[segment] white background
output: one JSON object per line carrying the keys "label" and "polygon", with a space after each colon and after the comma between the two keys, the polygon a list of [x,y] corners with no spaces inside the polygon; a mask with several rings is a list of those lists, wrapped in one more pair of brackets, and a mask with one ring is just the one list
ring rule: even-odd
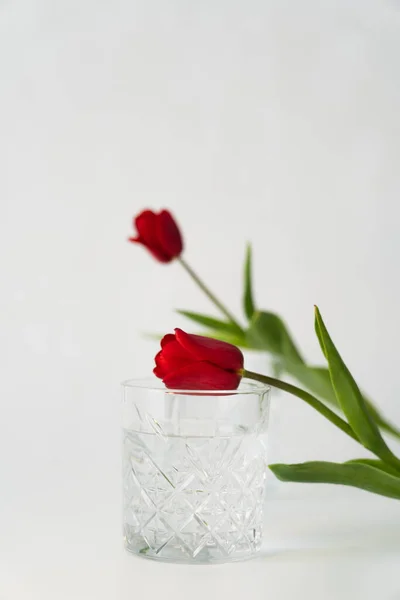
{"label": "white background", "polygon": [[[145,207],[172,209],[184,232],[187,259],[239,316],[244,242],[251,239],[255,253],[256,298],[259,306],[282,313],[310,361],[322,361],[313,331],[313,304],[317,302],[338,347],[360,383],[392,419],[400,423],[398,368],[399,286],[400,6],[397,1],[248,0],[244,1],[80,0],[0,0],[0,247],[2,263],[0,306],[1,349],[0,492],[1,555],[6,575],[0,581],[0,600],[64,598],[54,582],[66,583],[78,555],[84,578],[86,555],[106,556],[104,545],[115,543],[119,553],[119,380],[149,373],[157,345],[142,338],[140,332],[165,332],[189,324],[173,314],[173,307],[213,313],[213,308],[176,264],[160,266],[142,249],[127,243],[133,215]],[[338,461],[359,451],[297,401],[281,397],[272,458],[295,461],[320,457]],[[99,598],[78,584],[65,598]],[[54,553],[49,581],[44,578],[51,547]],[[349,491],[356,502],[369,502],[361,492]],[[389,510],[390,501],[379,500],[379,515]],[[330,494],[312,489],[329,503]],[[29,556],[35,557],[37,567],[29,569]],[[129,596],[121,586],[118,599]],[[94,572],[105,568],[92,562]],[[64,539],[64,554],[57,555]]]}

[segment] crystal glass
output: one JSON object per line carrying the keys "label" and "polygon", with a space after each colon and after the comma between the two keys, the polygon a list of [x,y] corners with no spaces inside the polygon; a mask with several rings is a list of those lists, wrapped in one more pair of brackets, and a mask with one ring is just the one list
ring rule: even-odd
{"label": "crystal glass", "polygon": [[131,380],[123,383],[123,528],[126,549],[134,554],[157,560],[192,563],[211,563],[235,561],[253,557],[260,548],[262,540],[263,512],[267,466],[266,438],[269,408],[269,387],[255,382],[242,382],[236,391],[223,391],[169,390],[156,380]]}

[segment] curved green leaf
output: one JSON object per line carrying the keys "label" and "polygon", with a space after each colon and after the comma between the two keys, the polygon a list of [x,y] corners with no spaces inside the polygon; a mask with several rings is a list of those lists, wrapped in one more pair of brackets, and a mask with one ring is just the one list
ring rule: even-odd
{"label": "curved green leaf", "polygon": [[315,326],[322,349],[327,359],[332,383],[338,401],[351,426],[364,446],[389,463],[400,468],[400,461],[391,451],[384,440],[352,375],[343,361],[331,339],[317,307],[315,308]]}
{"label": "curved green leaf", "polygon": [[400,499],[400,476],[396,477],[378,468],[362,463],[347,463],[341,464],[321,461],[289,465],[281,464],[270,465],[271,471],[282,481],[286,481],[306,483],[326,483],[344,485],[359,488],[374,493],[396,499]]}
{"label": "curved green leaf", "polygon": [[241,336],[236,332],[230,333],[232,332],[217,331],[209,330],[197,334],[207,337],[216,339],[232,344],[241,348],[249,348],[245,336]]}
{"label": "curved green leaf", "polygon": [[292,362],[304,362],[283,320],[275,313],[262,311],[257,311],[253,316],[248,330],[246,334],[249,343],[251,347],[268,351],[275,355]]}
{"label": "curved green leaf", "polygon": [[209,316],[198,313],[182,310],[176,310],[176,312],[195,322],[215,331],[221,331],[230,333],[237,334],[237,327],[233,323],[225,321]]}
{"label": "curved green leaf", "polygon": [[246,253],[244,273],[244,288],[243,303],[244,311],[248,319],[251,320],[255,311],[255,307],[253,298],[252,283],[252,251],[251,246],[249,243],[247,246]]}
{"label": "curved green leaf", "polygon": [[354,459],[346,462],[345,464],[362,464],[370,466],[385,472],[393,475],[396,477],[400,477],[400,472],[395,469],[391,466],[378,459],[366,458],[360,459]]}

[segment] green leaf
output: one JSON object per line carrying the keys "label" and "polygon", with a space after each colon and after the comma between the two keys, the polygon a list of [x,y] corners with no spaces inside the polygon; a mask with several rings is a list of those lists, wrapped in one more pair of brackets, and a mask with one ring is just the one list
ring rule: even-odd
{"label": "green leaf", "polygon": [[253,316],[248,330],[246,334],[249,345],[253,348],[268,351],[275,355],[295,363],[299,362],[303,363],[303,360],[283,320],[275,313],[262,311],[257,311]]}
{"label": "green leaf", "polygon": [[252,251],[251,246],[249,243],[247,246],[245,262],[244,275],[244,290],[243,301],[244,311],[248,319],[251,320],[255,311],[255,307],[253,299],[252,284]]}
{"label": "green leaf", "polygon": [[243,348],[249,348],[245,336],[241,336],[236,332],[227,332],[221,331],[207,330],[197,334],[207,337],[220,340],[234,345]]}
{"label": "green leaf", "polygon": [[197,313],[187,311],[183,310],[177,310],[176,312],[195,322],[215,331],[220,331],[237,334],[237,327],[233,323],[225,321],[209,316]]}
{"label": "green leaf", "polygon": [[315,330],[321,350],[326,360],[328,360],[328,358],[322,333],[317,321],[317,314],[319,314],[319,309],[315,305],[315,320],[314,327],[315,325]]}
{"label": "green leaf", "polygon": [[282,481],[286,481],[306,483],[324,483],[337,484],[355,487],[377,494],[396,499],[400,499],[400,475],[396,477],[374,466],[362,463],[346,463],[342,464],[320,461],[322,462],[310,462],[290,465],[280,464],[270,465],[270,468],[277,478]]}
{"label": "green leaf", "polygon": [[378,459],[366,458],[360,459],[354,459],[346,462],[345,464],[362,464],[370,466],[385,472],[393,475],[396,477],[400,477],[400,472],[395,469],[391,466]]}
{"label": "green leaf", "polygon": [[386,461],[400,467],[400,461],[391,451],[386,444],[353,377],[338,352],[331,339],[317,307],[316,308],[315,326],[320,343],[329,365],[329,370],[333,387],[339,403],[351,426],[364,446]]}

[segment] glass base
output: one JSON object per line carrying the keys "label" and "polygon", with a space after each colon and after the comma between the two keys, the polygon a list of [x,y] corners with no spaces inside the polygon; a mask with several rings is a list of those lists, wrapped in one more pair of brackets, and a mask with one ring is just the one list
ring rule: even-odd
{"label": "glass base", "polygon": [[152,548],[150,548],[144,538],[136,535],[129,538],[125,534],[125,548],[128,553],[135,555],[139,557],[162,562],[168,562],[186,564],[197,564],[201,565],[210,564],[219,564],[249,560],[257,556],[261,546],[261,534],[256,545],[250,543],[246,540],[232,548],[229,555],[217,542],[210,541],[202,544],[202,541],[194,552],[183,544],[178,541],[171,540],[168,544],[161,548],[159,552]]}
{"label": "glass base", "polygon": [[165,436],[162,440],[156,435],[145,435],[132,431],[125,431],[124,446],[125,477],[124,535],[125,543],[129,551],[150,558],[192,563],[226,562],[251,558],[260,547],[262,538],[262,518],[266,470],[258,433],[243,431],[240,435],[223,438]]}

